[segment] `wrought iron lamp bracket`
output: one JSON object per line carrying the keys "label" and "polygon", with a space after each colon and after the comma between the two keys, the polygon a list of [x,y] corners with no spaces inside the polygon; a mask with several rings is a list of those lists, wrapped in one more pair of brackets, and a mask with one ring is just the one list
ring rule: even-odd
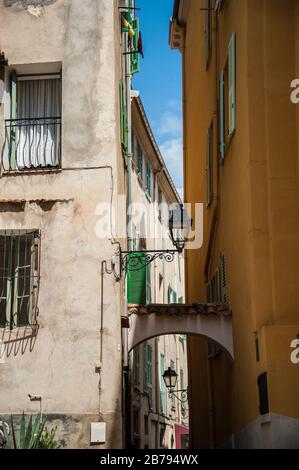
{"label": "wrought iron lamp bracket", "polygon": [[144,268],[157,259],[165,261],[169,263],[173,261],[176,253],[180,253],[180,250],[172,249],[166,250],[151,250],[129,251],[119,251],[120,263],[120,274],[124,271],[138,271]]}
{"label": "wrought iron lamp bracket", "polygon": [[[181,403],[187,403],[188,401],[188,389],[174,390],[171,388],[170,387],[168,394],[170,399],[173,396],[177,398]],[[180,396],[178,395],[179,393],[180,395]]]}

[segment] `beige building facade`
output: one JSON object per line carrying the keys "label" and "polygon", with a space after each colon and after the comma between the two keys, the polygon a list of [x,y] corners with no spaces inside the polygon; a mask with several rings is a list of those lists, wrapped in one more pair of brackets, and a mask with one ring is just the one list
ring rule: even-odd
{"label": "beige building facade", "polygon": [[[0,70],[1,97],[0,114],[0,145],[2,152],[0,187],[0,338],[5,349],[0,368],[0,415],[4,418],[11,414],[18,417],[22,412],[34,414],[40,410],[50,423],[58,426],[58,437],[66,448],[87,448],[93,445],[117,449],[123,446],[122,423],[122,351],[121,318],[125,311],[124,282],[105,272],[117,250],[115,231],[125,222],[125,201],[117,197],[125,192],[125,166],[121,151],[119,113],[119,81],[121,77],[121,32],[118,2],[101,0],[5,1],[0,2],[0,48],[2,52]],[[102,204],[111,204],[109,211],[120,211],[114,225],[109,221],[104,239],[99,233],[102,222]],[[91,438],[93,423],[106,423],[106,429],[98,441]]]}

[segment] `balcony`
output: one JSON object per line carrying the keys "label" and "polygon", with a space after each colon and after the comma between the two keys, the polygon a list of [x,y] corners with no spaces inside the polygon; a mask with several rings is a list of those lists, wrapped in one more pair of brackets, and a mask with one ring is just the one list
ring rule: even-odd
{"label": "balcony", "polygon": [[61,117],[47,117],[43,118],[13,119],[5,120],[5,139],[2,154],[2,164],[4,172],[15,172],[39,170],[50,169],[56,169],[61,167]]}

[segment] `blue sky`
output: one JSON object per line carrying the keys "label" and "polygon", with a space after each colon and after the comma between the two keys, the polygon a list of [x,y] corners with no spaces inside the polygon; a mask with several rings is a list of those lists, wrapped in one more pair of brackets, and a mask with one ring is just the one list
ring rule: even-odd
{"label": "blue sky", "polygon": [[169,35],[169,22],[173,9],[173,0],[137,0],[137,6],[142,9],[136,14],[139,16],[145,57],[141,62],[141,72],[134,76],[133,85],[135,89],[140,91],[140,95],[156,139],[169,170],[178,189],[183,188],[182,149],[182,115],[181,111],[182,95],[181,56],[178,51],[171,50],[168,43]]}

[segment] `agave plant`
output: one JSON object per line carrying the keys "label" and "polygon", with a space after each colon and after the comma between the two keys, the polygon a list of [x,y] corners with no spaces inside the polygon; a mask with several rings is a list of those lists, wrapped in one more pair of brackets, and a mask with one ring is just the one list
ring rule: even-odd
{"label": "agave plant", "polygon": [[20,422],[19,430],[17,431],[11,415],[10,428],[9,432],[6,423],[2,426],[4,438],[4,449],[49,449],[60,448],[59,444],[55,439],[55,435],[57,431],[57,428],[53,428],[50,432],[45,426],[45,422],[39,415],[34,418],[31,415],[28,423],[23,412]]}

